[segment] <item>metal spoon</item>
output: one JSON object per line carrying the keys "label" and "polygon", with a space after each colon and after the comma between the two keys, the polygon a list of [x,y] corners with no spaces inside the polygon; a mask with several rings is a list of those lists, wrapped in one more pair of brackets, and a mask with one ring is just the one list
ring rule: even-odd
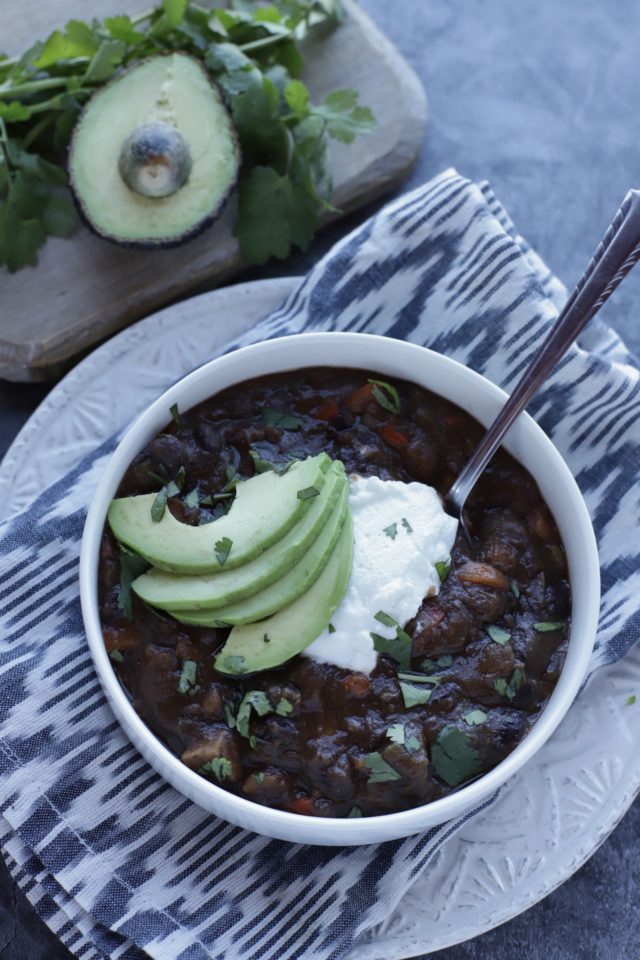
{"label": "metal spoon", "polygon": [[542,345],[499,414],[489,428],[472,456],[445,497],[445,502],[451,512],[458,513],[461,525],[470,542],[471,538],[463,513],[465,503],[472,489],[499,446],[514,421],[589,321],[598,311],[618,285],[640,258],[640,191],[630,189],[590,262]]}

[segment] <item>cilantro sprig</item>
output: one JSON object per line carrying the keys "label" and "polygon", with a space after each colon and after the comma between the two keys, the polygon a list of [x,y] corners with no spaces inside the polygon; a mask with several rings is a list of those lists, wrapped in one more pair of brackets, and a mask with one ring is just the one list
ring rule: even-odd
{"label": "cilantro sprig", "polygon": [[65,162],[70,137],[83,107],[96,90],[134,62],[158,54],[181,50],[198,58],[217,81],[236,128],[243,158],[235,230],[245,262],[263,264],[271,257],[286,258],[293,247],[306,248],[318,228],[322,211],[331,209],[332,182],[328,151],[330,138],[346,143],[374,128],[374,117],[352,89],[332,91],[321,104],[313,105],[307,88],[300,78],[303,61],[299,44],[313,31],[334,27],[343,17],[338,0],[276,0],[268,6],[237,0],[229,7],[206,10],[191,0],[166,0],[136,17],[123,15],[85,22],[74,19],[15,59],[0,55],[0,263],[13,272],[38,262],[38,253],[48,236],[68,237],[80,222],[69,194]]}

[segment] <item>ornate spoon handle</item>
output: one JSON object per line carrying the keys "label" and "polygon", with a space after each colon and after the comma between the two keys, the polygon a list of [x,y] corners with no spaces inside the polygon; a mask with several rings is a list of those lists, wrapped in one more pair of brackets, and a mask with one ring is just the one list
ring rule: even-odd
{"label": "ornate spoon handle", "polygon": [[606,301],[622,280],[640,258],[640,191],[631,189],[626,196],[600,244],[544,342],[502,409],[484,436],[475,452],[449,491],[446,498],[451,507],[460,513],[470,492],[514,421],[589,321]]}

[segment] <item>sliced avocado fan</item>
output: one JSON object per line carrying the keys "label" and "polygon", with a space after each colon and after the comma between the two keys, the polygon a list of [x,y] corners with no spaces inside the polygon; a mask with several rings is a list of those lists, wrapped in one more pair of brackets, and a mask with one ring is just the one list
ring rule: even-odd
{"label": "sliced avocado fan", "polygon": [[203,574],[226,571],[242,566],[282,538],[309,510],[322,491],[332,460],[324,453],[292,464],[284,475],[273,472],[262,473],[237,484],[236,495],[228,514],[211,523],[196,527],[178,522],[167,508],[159,522],[153,521],[151,509],[156,495],[152,494],[115,499],[108,510],[108,522],[117,540],[162,570],[185,574]]}
{"label": "sliced avocado fan", "polygon": [[89,226],[102,237],[122,244],[152,247],[175,245],[198,233],[219,215],[238,176],[240,157],[235,130],[217,87],[198,61],[184,53],[173,53],[144,60],[104,86],[88,102],[75,128],[69,153],[69,175],[72,192]]}
{"label": "sliced avocado fan", "polygon": [[144,573],[133,582],[132,589],[143,600],[151,605],[178,615],[182,610],[194,615],[197,611],[212,611],[211,625],[215,626],[214,620],[225,619],[215,612],[218,608],[240,602],[273,585],[296,565],[303,563],[308,551],[323,531],[333,514],[343,492],[348,486],[342,463],[336,461],[331,466],[318,496],[310,499],[311,506],[302,517],[283,537],[252,560],[235,568],[211,574],[197,575],[180,575],[156,569]]}
{"label": "sliced avocado fan", "polygon": [[[170,614],[179,621],[195,625],[213,627],[249,623],[264,619],[291,603],[312,586],[319,576],[329,560],[342,529],[349,510],[349,489],[345,477],[339,499],[326,523],[308,550],[285,575],[258,592],[214,610],[196,611],[168,610]],[[270,550],[277,550],[277,544]]]}
{"label": "sliced avocado fan", "polygon": [[323,571],[310,588],[290,604],[271,616],[258,622],[234,627],[216,659],[215,667],[218,672],[235,676],[266,670],[280,665],[301,652],[315,640],[327,625],[346,592],[352,565],[353,537],[351,514],[348,510],[339,538]]}

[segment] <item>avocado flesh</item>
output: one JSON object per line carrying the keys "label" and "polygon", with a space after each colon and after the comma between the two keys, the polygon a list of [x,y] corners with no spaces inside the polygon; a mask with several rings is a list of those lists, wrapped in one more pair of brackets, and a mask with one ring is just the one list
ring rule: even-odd
{"label": "avocado flesh", "polygon": [[236,569],[226,570],[211,576],[182,576],[155,569],[145,572],[133,582],[132,589],[144,601],[157,608],[174,612],[211,610],[246,599],[279,579],[299,561],[320,534],[332,513],[347,482],[342,463],[335,461],[331,468],[319,495],[310,500],[311,506],[301,519],[279,541],[252,560]]}
{"label": "avocado flesh", "polygon": [[[175,53],[149,59],[130,69],[97,92],[87,104],[74,132],[69,157],[69,173],[72,190],[89,225],[104,238],[119,242],[146,246],[174,244],[197,232],[218,214],[237,179],[240,161],[235,131],[217,88],[198,61],[184,54]],[[171,195],[159,198],[142,196],[127,186],[119,171],[120,155],[124,143],[138,127],[157,121],[173,125],[189,147],[192,163],[187,183]]]}
{"label": "avocado flesh", "polygon": [[[235,497],[228,514],[210,523],[196,527],[178,522],[167,508],[159,522],[152,520],[151,510],[156,494],[142,495],[112,500],[108,513],[108,522],[117,540],[162,570],[184,574],[225,573],[252,560],[285,535],[310,509],[316,497],[301,500],[297,495],[299,491],[312,487],[321,492],[332,460],[323,453],[294,463],[283,476],[271,471],[237,483]],[[225,539],[231,540],[231,547],[222,565],[216,555],[216,544]]]}
{"label": "avocado flesh", "polygon": [[211,611],[196,612],[168,610],[178,621],[199,626],[215,627],[223,623],[231,625],[250,623],[264,619],[291,603],[309,589],[322,572],[330,558],[343,526],[349,507],[349,490],[346,482],[338,502],[319,535],[293,568],[281,578],[260,591],[247,598]]}
{"label": "avocado flesh", "polygon": [[279,666],[301,652],[315,640],[328,624],[345,594],[351,572],[353,548],[353,531],[350,511],[347,512],[340,536],[325,568],[310,588],[292,603],[271,616],[258,622],[234,627],[216,659],[215,666],[219,673],[235,676],[266,670]]}

